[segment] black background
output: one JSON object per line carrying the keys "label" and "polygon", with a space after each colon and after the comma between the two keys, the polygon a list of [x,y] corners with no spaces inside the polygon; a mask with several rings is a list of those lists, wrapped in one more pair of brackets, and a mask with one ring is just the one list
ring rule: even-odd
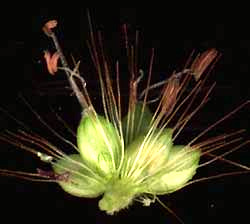
{"label": "black background", "polygon": [[[223,55],[209,78],[217,82],[211,101],[196,119],[193,127],[199,129],[214,121],[237,106],[250,98],[249,83],[248,78],[250,74],[250,45],[249,26],[246,14],[237,12],[225,14],[224,10],[218,13],[212,10],[185,12],[170,8],[129,8],[100,7],[89,9],[97,28],[103,30],[106,42],[111,54],[118,55],[121,42],[119,34],[121,24],[127,23],[132,30],[139,29],[141,33],[141,41],[146,62],[152,47],[156,48],[156,60],[154,70],[154,75],[170,74],[173,70],[181,67],[192,50],[202,51],[214,46]],[[36,120],[22,102],[16,102],[17,93],[22,92],[40,114],[50,122],[53,127],[55,120],[53,114],[48,110],[48,105],[59,111],[66,120],[76,127],[80,114],[80,109],[73,98],[68,96],[69,91],[63,89],[66,83],[60,84],[64,77],[53,77],[48,74],[44,65],[43,56],[43,50],[52,48],[48,38],[42,33],[41,28],[45,22],[51,19],[57,19],[59,23],[58,30],[59,38],[67,56],[71,53],[77,58],[81,58],[86,79],[94,88],[96,80],[90,72],[89,61],[85,41],[88,37],[88,26],[86,14],[86,8],[69,8],[59,9],[43,8],[24,11],[10,9],[8,14],[1,19],[2,39],[0,52],[2,61],[0,98],[2,106],[28,124],[53,141],[58,142]],[[68,220],[72,222],[93,223],[129,223],[133,222],[178,223],[175,219],[157,203],[148,208],[135,203],[127,210],[122,211],[114,216],[109,216],[98,210],[98,199],[81,199],[72,197],[64,193],[56,184],[36,183],[28,182],[9,177],[0,177],[1,216],[11,220],[17,218],[21,221],[52,220]],[[180,217],[187,223],[231,223],[235,222],[242,223],[247,222],[248,215],[249,190],[250,184],[248,175],[239,175],[195,184],[168,196],[161,197],[163,201]],[[2,153],[0,167],[28,171],[34,171],[40,162],[33,157],[1,142]],[[244,128],[248,128],[247,133],[249,140],[249,106],[228,120],[224,126],[217,130],[222,132]],[[222,163],[216,163],[198,172],[198,177],[209,176],[222,172],[238,170]],[[250,158],[249,145],[234,154],[235,160],[249,165]],[[1,124],[1,129],[15,130],[15,124],[3,114],[0,118]],[[184,138],[192,134],[192,129],[187,129]],[[47,85],[52,82],[56,84],[52,88]],[[99,91],[93,88],[92,92]]]}

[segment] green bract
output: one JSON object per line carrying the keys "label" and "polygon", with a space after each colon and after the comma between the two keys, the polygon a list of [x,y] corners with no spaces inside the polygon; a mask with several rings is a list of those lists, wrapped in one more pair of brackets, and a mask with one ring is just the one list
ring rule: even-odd
{"label": "green bract", "polygon": [[58,182],[63,189],[63,190],[72,195],[80,197],[96,197],[101,194],[105,191],[105,186],[102,179],[97,175],[93,173],[84,167],[84,162],[79,154],[74,154],[69,156],[58,161],[53,167],[54,170],[56,174],[61,175],[66,174],[65,176],[66,177],[61,180],[59,178]]}
{"label": "green bract", "polygon": [[170,151],[167,162],[159,173],[160,174],[156,175],[148,180],[148,191],[154,194],[165,194],[170,193],[182,188],[194,175],[198,166],[199,161],[200,157],[200,150],[193,150],[190,148],[183,146],[173,146]]}
{"label": "green bract", "polygon": [[121,145],[119,137],[117,131],[112,124],[103,117],[99,116],[89,115],[85,114],[82,119],[78,127],[77,132],[77,143],[81,156],[83,160],[89,167],[100,175],[105,177],[112,176],[115,172],[120,163],[121,155]]}

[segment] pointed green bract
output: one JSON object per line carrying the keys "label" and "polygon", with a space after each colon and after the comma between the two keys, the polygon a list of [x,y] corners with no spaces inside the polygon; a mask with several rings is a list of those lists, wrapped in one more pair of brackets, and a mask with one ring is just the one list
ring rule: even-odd
{"label": "pointed green bract", "polygon": [[93,198],[98,196],[105,191],[105,184],[104,180],[100,177],[92,173],[84,167],[84,162],[79,154],[73,154],[57,161],[53,166],[53,169],[57,176],[65,176],[65,178],[61,178],[59,177],[57,181],[64,191],[70,194],[78,197],[82,197]]}
{"label": "pointed green bract", "polygon": [[172,146],[172,129],[166,129],[161,132],[157,132],[148,136],[143,135],[136,138],[127,148],[125,152],[126,157],[126,161],[129,163],[126,167],[126,169],[130,170],[134,164],[136,172],[141,171],[140,175],[151,175],[159,169],[163,164],[167,162],[169,152]]}
{"label": "pointed green bract", "polygon": [[148,191],[154,194],[165,194],[173,192],[184,187],[184,186],[195,174],[199,164],[199,160],[201,155],[200,151],[196,149],[194,151],[192,148],[183,146],[173,146],[169,154],[168,160],[159,173],[151,178],[148,179]]}
{"label": "pointed green bract", "polygon": [[85,114],[81,120],[77,130],[77,144],[82,158],[84,162],[96,172],[100,175],[108,179],[115,173],[119,165],[121,158],[121,145],[117,130],[115,128],[111,123],[102,116],[97,116]]}

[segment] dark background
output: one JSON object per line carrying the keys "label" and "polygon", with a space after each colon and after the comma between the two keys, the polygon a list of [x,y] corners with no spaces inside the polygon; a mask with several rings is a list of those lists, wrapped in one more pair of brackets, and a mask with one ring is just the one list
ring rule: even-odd
{"label": "dark background", "polygon": [[[211,81],[216,80],[217,84],[211,100],[206,107],[194,121],[193,126],[186,129],[183,138],[191,136],[193,129],[199,130],[250,98],[249,83],[248,78],[250,74],[250,45],[249,26],[246,13],[232,14],[218,13],[212,10],[202,11],[183,12],[170,8],[115,8],[89,8],[96,27],[104,31],[105,42],[111,54],[115,56],[119,55],[119,48],[121,44],[119,32],[122,23],[127,23],[132,30],[139,29],[141,33],[141,44],[144,52],[142,61],[144,68],[153,46],[156,50],[156,59],[153,75],[160,78],[166,74],[170,74],[175,69],[181,68],[192,50],[202,51],[214,47],[220,51],[222,56],[210,78]],[[22,92],[40,114],[55,128],[61,130],[56,126],[54,115],[48,108],[50,106],[59,112],[75,128],[80,115],[80,108],[65,87],[66,83],[63,76],[52,77],[47,73],[43,58],[43,50],[52,49],[52,45],[41,29],[45,22],[51,19],[59,20],[58,32],[60,40],[67,56],[71,53],[77,58],[81,59],[84,75],[93,94],[97,94],[96,80],[93,75],[85,42],[88,37],[88,24],[86,14],[86,8],[79,7],[74,9],[59,9],[43,8],[24,11],[17,9],[9,10],[8,16],[2,15],[1,21],[2,37],[0,53],[2,65],[0,94],[1,106],[5,108],[20,119],[37,130],[53,142],[58,143],[36,120],[22,102],[16,100],[18,92]],[[135,222],[178,223],[175,219],[157,203],[148,208],[136,203],[127,210],[122,211],[114,216],[109,216],[98,210],[98,199],[81,199],[69,196],[65,193],[56,184],[36,183],[28,182],[9,177],[0,177],[1,216],[11,220],[17,217],[21,221],[53,220],[58,221],[62,219],[73,222],[96,223],[128,223]],[[248,216],[249,190],[250,184],[248,175],[233,176],[192,185],[161,199],[187,223],[246,223]],[[16,169],[26,171],[34,171],[40,163],[32,156],[13,147],[1,142],[2,155],[0,161],[0,168]],[[249,105],[228,120],[225,124],[214,130],[221,133],[242,128],[248,128],[246,135],[249,140]],[[201,170],[197,177],[209,176],[228,171],[239,170],[221,163],[216,163]],[[249,165],[249,145],[244,147],[230,158]],[[0,126],[2,130],[6,128],[14,131],[17,125],[1,113],[0,120]]]}

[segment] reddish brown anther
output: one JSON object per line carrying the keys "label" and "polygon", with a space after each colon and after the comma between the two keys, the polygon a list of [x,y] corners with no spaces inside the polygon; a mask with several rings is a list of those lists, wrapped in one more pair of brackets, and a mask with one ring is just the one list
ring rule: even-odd
{"label": "reddish brown anther", "polygon": [[44,25],[42,29],[46,35],[51,36],[52,32],[52,29],[56,27],[57,25],[57,21],[55,20],[51,20],[49,21]]}
{"label": "reddish brown anther", "polygon": [[218,51],[217,50],[213,48],[206,51],[197,57],[191,66],[191,70],[196,80],[198,80],[200,77],[208,67],[214,60],[218,55]]}
{"label": "reddish brown anther", "polygon": [[47,67],[48,70],[51,75],[53,75],[57,72],[58,68],[57,66],[58,64],[59,54],[60,53],[56,52],[51,56],[51,54],[47,51],[44,52],[44,57],[46,61]]}
{"label": "reddish brown anther", "polygon": [[165,112],[171,113],[176,104],[176,101],[179,90],[180,90],[178,81],[174,78],[171,78],[167,84],[165,86],[163,90],[162,103],[162,111],[166,111]]}
{"label": "reddish brown anther", "polygon": [[67,182],[69,178],[70,174],[70,173],[66,171],[66,172],[58,174],[53,171],[47,171],[37,168],[37,171],[39,175],[45,178],[47,178],[51,180],[59,181],[63,181]]}

